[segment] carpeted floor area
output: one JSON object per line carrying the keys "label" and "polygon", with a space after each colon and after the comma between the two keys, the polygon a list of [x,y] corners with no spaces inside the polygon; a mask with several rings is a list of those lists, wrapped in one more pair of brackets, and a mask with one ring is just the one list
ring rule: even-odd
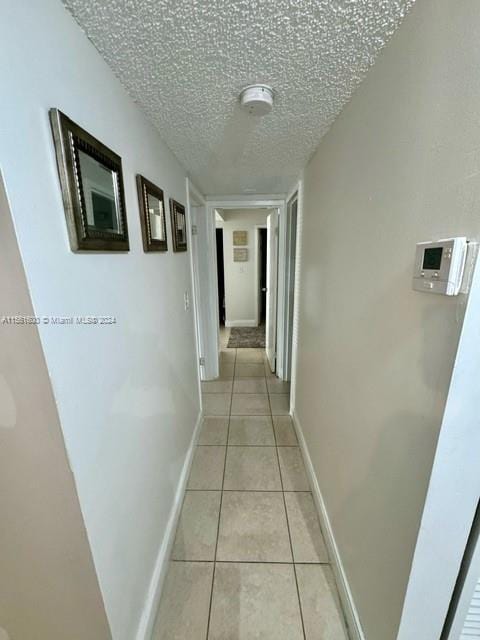
{"label": "carpeted floor area", "polygon": [[234,327],[230,329],[230,335],[228,343],[228,348],[265,348],[265,325],[261,325],[257,327]]}

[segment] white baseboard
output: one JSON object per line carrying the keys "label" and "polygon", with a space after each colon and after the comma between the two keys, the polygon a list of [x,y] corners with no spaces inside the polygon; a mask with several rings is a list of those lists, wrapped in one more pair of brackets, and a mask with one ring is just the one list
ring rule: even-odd
{"label": "white baseboard", "polygon": [[321,527],[325,540],[332,568],[336,581],[339,594],[343,607],[351,638],[351,640],[365,640],[365,638],[348,581],[334,535],[326,507],[318,482],[298,418],[293,409],[292,417],[300,446],[304,459],[314,500],[319,514]]}
{"label": "white baseboard", "polygon": [[151,579],[143,611],[140,620],[135,640],[151,640],[155,620],[160,601],[161,593],[168,568],[178,522],[182,506],[195,448],[199,436],[202,419],[202,411],[198,416],[177,487],[173,504],[170,513],[164,536],[160,546]]}
{"label": "white baseboard", "polygon": [[254,327],[258,326],[258,322],[254,319],[249,319],[245,320],[226,320],[224,325],[228,328],[235,327]]}

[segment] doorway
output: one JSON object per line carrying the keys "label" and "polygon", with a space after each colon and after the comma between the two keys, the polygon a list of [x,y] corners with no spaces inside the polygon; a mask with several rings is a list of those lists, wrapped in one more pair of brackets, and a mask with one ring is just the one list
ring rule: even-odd
{"label": "doorway", "polygon": [[269,297],[276,294],[276,286],[268,286],[268,274],[269,246],[268,221],[272,214],[277,215],[276,210],[269,208],[238,207],[232,208],[223,207],[215,210],[215,221],[216,275],[218,294],[217,299],[220,346],[226,348],[237,348],[266,349],[266,320],[268,319]]}
{"label": "doorway", "polygon": [[223,230],[222,228],[216,228],[216,242],[217,264],[217,274],[218,296],[219,327],[225,327],[225,283],[224,260],[224,253]]}
{"label": "doorway", "polygon": [[267,287],[267,230],[265,226],[257,229],[258,237],[258,261],[259,267],[258,290],[259,301],[258,304],[258,319],[259,325],[265,325],[266,319]]}
{"label": "doorway", "polygon": [[[237,345],[226,346],[224,338],[234,330],[245,335],[249,332],[258,332],[260,322],[265,328],[263,340],[271,345],[269,363],[269,369],[275,371],[276,367],[271,367],[271,359],[276,360],[277,342],[277,326],[283,316],[280,311],[283,305],[277,309],[277,272],[282,274],[278,281],[278,287],[283,287],[283,273],[279,268],[279,222],[287,212],[285,200],[245,198],[238,200],[201,200],[197,215],[193,194],[194,189],[189,181],[189,208],[193,214],[192,276],[194,280],[195,307],[198,311],[198,341],[202,380],[215,380],[219,375],[220,352],[227,348],[242,348]],[[269,226],[270,230],[265,243],[265,229],[259,234],[259,228]],[[223,230],[223,248],[217,230]],[[278,349],[282,349],[283,341],[279,338]],[[268,264],[265,270],[265,256]],[[222,361],[227,357],[222,353]],[[262,259],[258,261],[259,251]]]}

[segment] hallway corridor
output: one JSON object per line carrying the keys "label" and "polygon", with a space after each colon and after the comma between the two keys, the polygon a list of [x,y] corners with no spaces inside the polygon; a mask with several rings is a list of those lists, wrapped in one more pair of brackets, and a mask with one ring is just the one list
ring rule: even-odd
{"label": "hallway corridor", "polygon": [[173,548],[172,556],[153,636],[154,640],[248,640],[255,638],[266,640],[346,640],[347,635],[326,550],[297,440],[289,413],[288,383],[281,382],[270,372],[262,349],[226,349],[227,331],[223,336],[219,380],[202,383],[204,418]]}
{"label": "hallway corridor", "polygon": [[0,640],[461,640],[477,614],[480,583],[480,85],[480,2],[445,0],[41,0],[0,1],[1,99],[0,167]]}

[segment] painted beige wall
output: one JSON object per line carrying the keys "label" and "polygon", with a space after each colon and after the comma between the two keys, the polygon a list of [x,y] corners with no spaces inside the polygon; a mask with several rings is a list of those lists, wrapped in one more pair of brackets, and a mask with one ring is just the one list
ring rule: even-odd
{"label": "painted beige wall", "polygon": [[315,154],[305,171],[298,366],[295,409],[307,443],[367,640],[394,640],[396,634],[464,311],[465,299],[415,293],[410,287],[416,241],[459,235],[480,238],[480,46],[480,13],[477,1],[424,0],[418,2]]}
{"label": "painted beige wall", "polygon": [[[257,225],[266,226],[267,215],[271,212],[266,209],[241,209],[222,212],[224,222],[217,222],[217,227],[223,228],[224,252],[225,290],[226,324],[254,326],[256,322],[258,290],[258,246],[256,241]],[[244,248],[248,248],[248,262],[233,262],[233,230],[243,230],[248,232],[248,244]]]}
{"label": "painted beige wall", "polygon": [[0,519],[0,639],[9,640],[107,640],[111,637],[74,484],[67,458],[56,408],[36,326],[4,324],[1,320],[5,315],[33,316],[33,311],[0,173]]}

